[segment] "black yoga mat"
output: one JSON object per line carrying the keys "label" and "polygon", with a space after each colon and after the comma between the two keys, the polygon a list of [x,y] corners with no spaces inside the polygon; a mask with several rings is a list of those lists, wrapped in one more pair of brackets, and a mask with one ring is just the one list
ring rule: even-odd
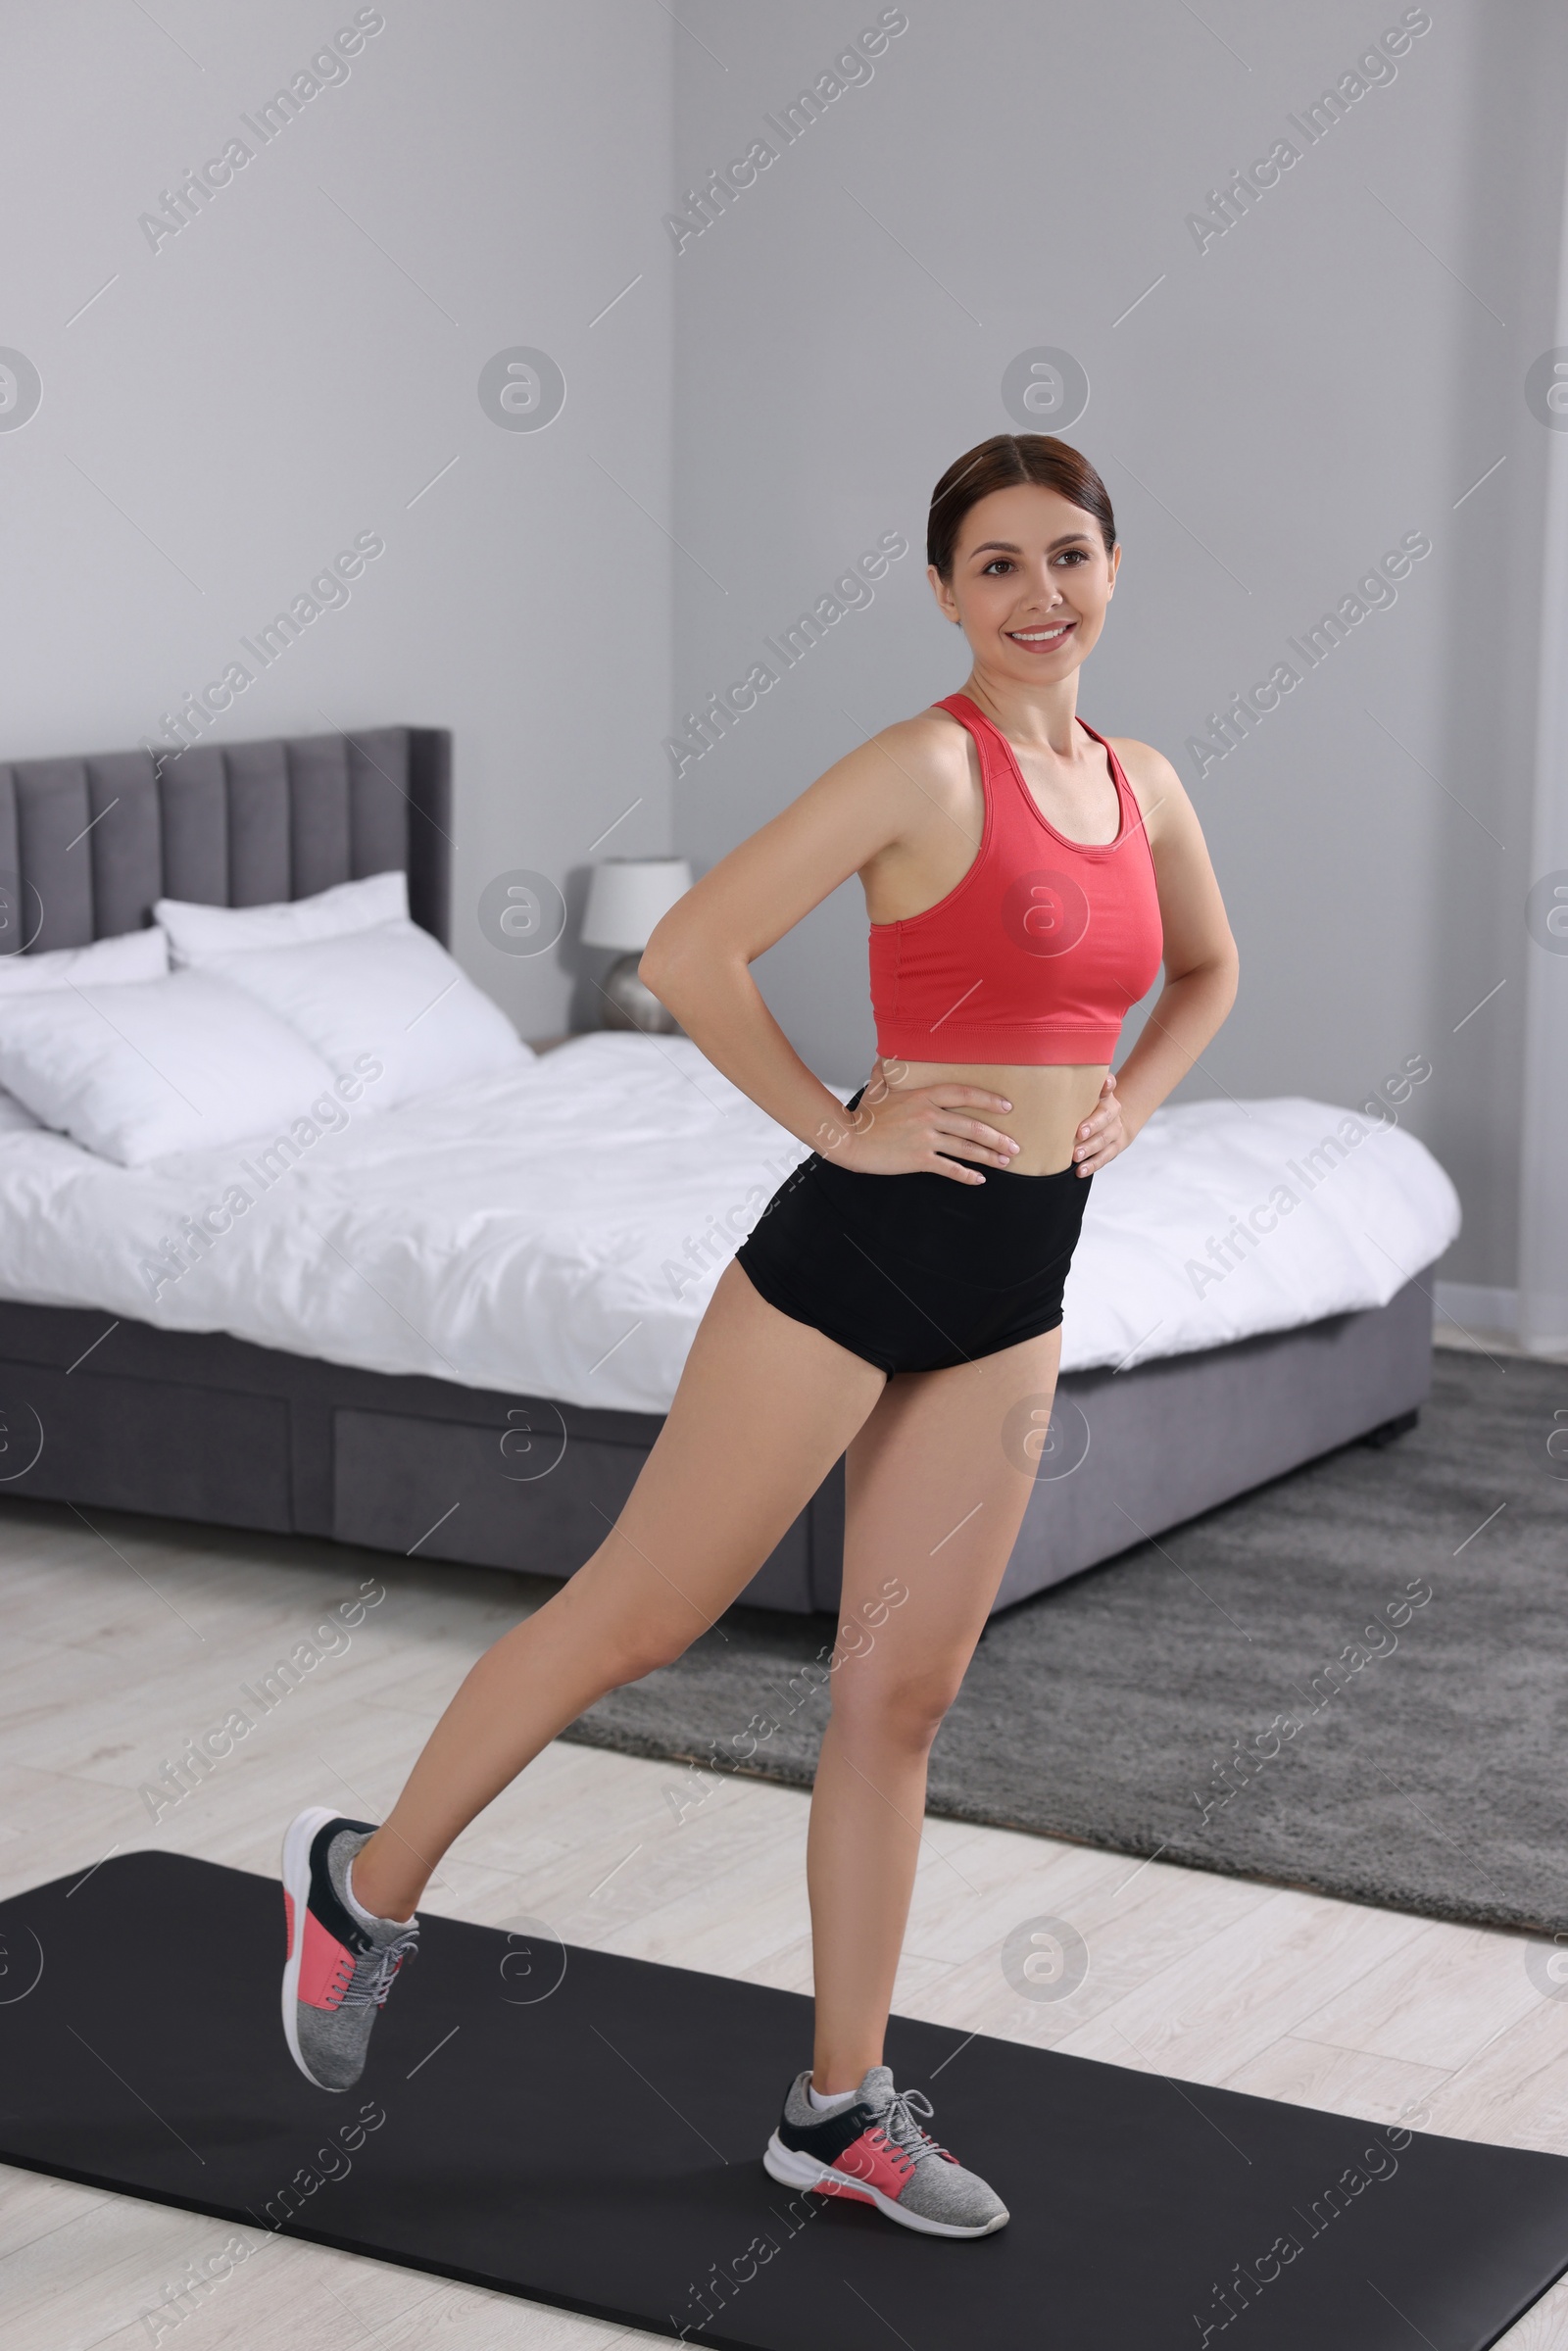
{"label": "black yoga mat", "polygon": [[1494,2343],[1568,2266],[1568,2159],[1401,2131],[896,2018],[887,2051],[899,2082],[932,2096],[940,2137],[989,2176],[1012,2210],[1009,2228],[973,2243],[925,2239],[859,2206],[788,2193],[760,2163],[787,2082],[809,2057],[809,2004],[798,1995],[432,1917],[378,2025],[365,2082],[343,2096],[317,2091],[294,2071],[280,2033],[281,1896],[271,1880],[150,1851],[32,1890],[0,1907],[0,2159],[658,2331],[750,2351],[859,2351],[884,2342],[910,2350],[1074,2351],[1234,2343],[1249,2351],[1470,2351]]}

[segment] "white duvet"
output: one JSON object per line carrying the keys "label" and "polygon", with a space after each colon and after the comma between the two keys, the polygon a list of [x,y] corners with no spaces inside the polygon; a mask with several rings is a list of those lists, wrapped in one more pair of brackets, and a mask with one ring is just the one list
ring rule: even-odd
{"label": "white duvet", "polygon": [[[429,1374],[485,1389],[655,1413],[668,1408],[694,1330],[718,1275],[777,1184],[807,1153],[683,1040],[604,1034],[576,1041],[503,1078],[467,1082],[386,1111],[361,1103],[343,1127],[265,1161],[260,1142],[121,1169],[51,1132],[0,1132],[0,1297],[87,1307],[174,1329],[228,1332],[266,1346],[380,1371]],[[1131,1149],[1096,1179],[1065,1297],[1063,1369],[1130,1365],[1384,1302],[1445,1250],[1460,1226],[1455,1190],[1431,1153],[1411,1136],[1326,1103],[1289,1099],[1185,1104],[1156,1113]]]}

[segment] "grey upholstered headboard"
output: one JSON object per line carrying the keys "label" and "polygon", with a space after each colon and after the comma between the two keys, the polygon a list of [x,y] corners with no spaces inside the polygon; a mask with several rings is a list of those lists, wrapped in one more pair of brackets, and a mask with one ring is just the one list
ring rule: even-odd
{"label": "grey upholstered headboard", "polygon": [[407,870],[413,918],[445,943],[449,933],[451,736],[447,730],[395,726],[342,734],[192,747],[176,758],[134,752],[0,763],[0,953],[72,947],[143,926],[159,896],[242,907],[307,896],[343,881],[398,867]]}

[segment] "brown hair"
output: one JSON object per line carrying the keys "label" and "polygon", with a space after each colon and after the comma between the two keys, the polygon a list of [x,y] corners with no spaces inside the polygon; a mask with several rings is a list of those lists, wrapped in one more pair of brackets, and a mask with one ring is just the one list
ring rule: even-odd
{"label": "brown hair", "polygon": [[1099,524],[1107,557],[1117,543],[1113,513],[1106,487],[1094,465],[1074,448],[1054,436],[1035,434],[998,434],[976,446],[950,465],[933,490],[927,531],[927,559],[944,580],[951,577],[956,542],[964,516],[976,503],[997,490],[1031,483],[1054,490],[1070,503],[1090,514]]}

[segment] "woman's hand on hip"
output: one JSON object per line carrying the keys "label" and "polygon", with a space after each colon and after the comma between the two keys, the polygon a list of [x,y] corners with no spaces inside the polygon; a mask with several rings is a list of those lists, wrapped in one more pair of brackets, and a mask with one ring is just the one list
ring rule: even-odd
{"label": "woman's hand on hip", "polygon": [[1136,1133],[1128,1126],[1123,1107],[1116,1095],[1116,1077],[1108,1071],[1102,1083],[1100,1100],[1094,1111],[1076,1129],[1072,1156],[1076,1174],[1087,1177],[1097,1172],[1129,1147]]}
{"label": "woman's hand on hip", "polygon": [[935,1172],[964,1184],[982,1183],[985,1176],[960,1162],[977,1162],[979,1167],[1007,1168],[1020,1148],[1016,1140],[989,1122],[986,1113],[1006,1114],[1012,1106],[1008,1099],[979,1088],[956,1083],[904,1089],[891,1087],[880,1076],[868,1084],[856,1110],[820,1131],[815,1147],[820,1156],[855,1172],[893,1175],[911,1172]]}

